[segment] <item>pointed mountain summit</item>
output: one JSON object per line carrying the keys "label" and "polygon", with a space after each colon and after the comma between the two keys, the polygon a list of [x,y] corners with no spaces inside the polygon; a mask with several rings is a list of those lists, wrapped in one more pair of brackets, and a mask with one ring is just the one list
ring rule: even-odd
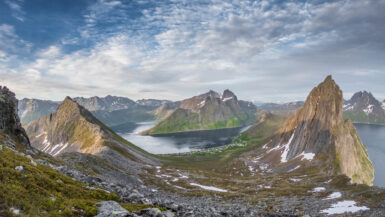
{"label": "pointed mountain summit", "polygon": [[67,152],[77,152],[95,155],[100,155],[107,152],[113,151],[131,159],[135,159],[146,162],[152,160],[147,153],[130,143],[121,138],[97,119],[87,110],[69,97],[66,97],[64,101],[59,106],[55,113],[42,117],[37,120],[32,122],[25,127],[28,134],[31,139],[32,145],[40,150],[53,156],[57,156]]}
{"label": "pointed mountain summit", "polygon": [[208,92],[185,100],[180,103],[179,107],[171,111],[164,108],[162,110],[156,111],[160,114],[166,114],[160,123],[151,129],[142,134],[156,134],[202,130],[238,127],[253,123],[255,120],[255,114],[257,111],[257,107],[251,103],[244,101],[239,101],[234,93],[226,89],[222,95],[212,90]]}
{"label": "pointed mountain summit", "polygon": [[263,147],[265,149],[264,153],[261,157],[261,162],[267,163],[272,170],[283,172],[293,171],[304,165],[316,165],[323,168],[323,172],[330,174],[344,174],[351,178],[352,182],[357,183],[363,183],[371,185],[374,178],[374,170],[371,162],[368,156],[366,147],[362,143],[358,135],[354,126],[350,120],[344,121],[342,108],[343,102],[342,92],[330,75],[325,80],[311,91],[304,104],[295,114],[287,119],[272,140]]}
{"label": "pointed mountain summit", "polygon": [[343,107],[344,113],[344,118],[350,119],[354,122],[368,123],[381,124],[385,124],[385,104],[377,100],[370,92],[365,91],[361,91],[354,94],[351,99],[345,102]]}

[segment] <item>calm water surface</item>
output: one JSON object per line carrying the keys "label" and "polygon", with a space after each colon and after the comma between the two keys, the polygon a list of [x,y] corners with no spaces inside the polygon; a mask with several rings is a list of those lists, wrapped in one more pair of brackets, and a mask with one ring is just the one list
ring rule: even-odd
{"label": "calm water surface", "polygon": [[358,133],[362,141],[366,146],[368,150],[369,156],[374,166],[375,170],[375,174],[374,185],[378,186],[385,187],[385,126],[383,125],[356,124],[355,125]]}
{"label": "calm water surface", "polygon": [[158,136],[145,136],[139,135],[139,133],[152,127],[155,126],[156,122],[143,122],[139,123],[130,123],[111,128],[126,140],[127,140],[147,151],[154,154],[162,154],[186,152],[194,150],[215,147],[230,144],[232,143],[232,137],[239,135],[239,133],[248,127],[215,130],[180,133],[175,133]]}
{"label": "calm water surface", "polygon": [[[239,135],[240,132],[244,131],[248,127],[241,128],[225,129],[184,133],[176,133],[159,136],[141,136],[139,133],[152,127],[157,123],[155,122],[142,122],[140,123],[130,123],[118,126],[113,128],[117,133],[127,140],[147,151],[154,154],[162,154],[186,152],[194,150],[220,146],[230,144],[232,141],[232,137]],[[370,159],[373,163],[375,170],[375,176],[374,185],[385,187],[385,125],[354,124],[362,141],[367,147]]]}

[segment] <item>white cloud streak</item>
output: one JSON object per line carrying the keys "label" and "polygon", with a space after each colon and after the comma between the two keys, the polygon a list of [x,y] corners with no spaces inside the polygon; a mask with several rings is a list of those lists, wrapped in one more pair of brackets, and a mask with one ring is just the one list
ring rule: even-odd
{"label": "white cloud streak", "polygon": [[[186,1],[177,1],[171,4],[158,4],[154,7],[142,9],[142,16],[131,21],[127,14],[127,6],[118,1],[99,1],[88,9],[85,15],[85,26],[78,27],[83,37],[72,41],[97,39],[97,43],[91,48],[86,48],[70,53],[63,52],[62,48],[66,43],[54,45],[39,51],[33,61],[16,68],[2,67],[8,69],[6,74],[0,75],[3,80],[21,96],[37,97],[58,99],[68,95],[82,95],[86,96],[111,94],[127,96],[135,99],[148,97],[178,99],[211,89],[221,90],[229,88],[245,99],[281,101],[304,99],[308,91],[328,74],[333,74],[337,81],[349,93],[362,89],[375,88],[372,92],[379,92],[378,97],[385,97],[382,86],[383,80],[377,80],[373,77],[384,76],[385,70],[382,62],[385,57],[385,28],[383,24],[385,5],[384,1],[357,0],[328,2],[319,4],[311,1],[303,3],[287,2],[275,4],[271,1],[213,1],[201,3]],[[98,22],[114,23],[114,31],[106,33],[99,33]]]}

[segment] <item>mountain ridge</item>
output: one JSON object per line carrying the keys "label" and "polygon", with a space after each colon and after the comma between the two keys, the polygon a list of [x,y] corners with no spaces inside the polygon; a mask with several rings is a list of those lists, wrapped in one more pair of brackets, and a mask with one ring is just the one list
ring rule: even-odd
{"label": "mountain ridge", "polygon": [[[239,101],[234,93],[229,90],[225,90],[222,95],[212,90],[211,90],[206,93],[195,96],[181,101],[179,107],[173,110],[163,109],[164,117],[156,126],[142,133],[143,134],[158,134],[176,132],[180,132],[200,130],[218,129],[223,128],[239,127],[255,121],[256,117],[257,107],[251,103],[248,103],[244,101]],[[161,113],[162,111],[157,111]]]}
{"label": "mountain ridge", "polygon": [[375,98],[370,92],[364,91],[359,91],[354,94],[351,98],[344,103],[344,118],[350,119],[354,122],[360,123],[383,124],[385,124],[385,102],[382,103]]}
{"label": "mountain ridge", "polygon": [[269,164],[271,169],[278,171],[291,171],[303,165],[308,165],[313,164],[320,165],[324,165],[324,172],[332,174],[335,173],[341,173],[346,175],[351,179],[353,183],[363,183],[371,185],[374,178],[374,170],[371,162],[369,159],[366,148],[362,143],[351,121],[349,120],[343,120],[342,104],[343,104],[342,92],[330,75],[325,80],[311,91],[302,107],[298,109],[295,115],[288,117],[276,134],[262,149],[261,161]]}

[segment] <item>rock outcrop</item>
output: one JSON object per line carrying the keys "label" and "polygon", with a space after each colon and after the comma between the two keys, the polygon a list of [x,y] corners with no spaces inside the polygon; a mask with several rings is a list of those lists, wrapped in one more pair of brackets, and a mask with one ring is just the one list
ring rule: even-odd
{"label": "rock outcrop", "polygon": [[[19,119],[18,112],[18,102],[16,98],[14,93],[10,91],[7,87],[0,87],[0,132],[2,136],[8,137],[8,139],[13,140],[17,143],[15,144],[10,141],[9,145],[14,146],[17,144],[21,144],[26,148],[30,149],[31,147],[30,142],[27,135],[25,131],[22,127]],[[11,147],[14,148],[16,147]]]}
{"label": "rock outcrop", "polygon": [[[272,165],[280,166],[292,163],[311,164],[321,165],[325,166],[324,172],[331,174],[344,174],[351,178],[351,182],[371,185],[374,178],[374,170],[371,162],[369,159],[366,148],[361,141],[356,131],[354,126],[350,120],[343,121],[343,101],[342,92],[330,75],[324,81],[312,90],[303,106],[292,116],[287,119],[274,138],[265,147],[267,150],[264,158],[269,160]],[[285,167],[289,170],[290,167]]]}

